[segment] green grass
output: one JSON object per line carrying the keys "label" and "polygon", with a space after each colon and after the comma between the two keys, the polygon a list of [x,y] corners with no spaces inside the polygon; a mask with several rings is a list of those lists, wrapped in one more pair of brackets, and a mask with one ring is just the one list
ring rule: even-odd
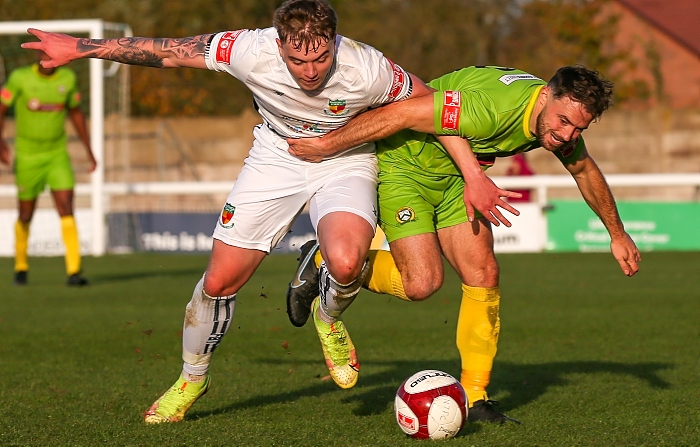
{"label": "green grass", "polygon": [[[207,257],[141,254],[84,259],[85,270],[93,284],[83,289],[67,288],[61,258],[32,258],[29,287],[19,288],[11,284],[12,259],[0,259],[0,422],[0,446],[416,446],[421,442],[404,437],[394,420],[393,397],[401,381],[418,370],[436,368],[458,376],[460,365],[453,339],[461,285],[450,271],[443,289],[424,303],[409,303],[364,292],[344,316],[363,364],[359,384],[351,390],[341,390],[328,380],[318,341],[312,327],[294,328],[287,322],[284,292],[296,264],[293,256],[270,256],[239,295],[233,327],[213,358],[211,391],[193,407],[184,423],[155,426],[145,426],[141,414],[179,375],[182,317],[192,290],[207,264]],[[502,270],[502,333],[489,393],[504,412],[523,421],[523,425],[468,424],[450,446],[700,446],[700,303],[698,299],[700,253],[645,253],[640,274],[626,279],[609,254],[532,254],[499,256]]]}

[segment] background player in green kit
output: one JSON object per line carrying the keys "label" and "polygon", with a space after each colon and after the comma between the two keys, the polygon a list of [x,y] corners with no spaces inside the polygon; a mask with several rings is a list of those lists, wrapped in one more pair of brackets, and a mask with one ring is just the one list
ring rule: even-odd
{"label": "background player in green kit", "polygon": [[[14,69],[0,92],[0,163],[11,164],[10,150],[2,138],[4,117],[8,109],[14,106],[16,126],[14,169],[18,191],[19,216],[15,226],[15,284],[22,285],[27,284],[29,227],[36,205],[37,198],[48,184],[60,217],[62,235],[66,250],[65,259],[69,285],[82,286],[87,284],[87,280],[81,276],[81,264],[79,241],[73,211],[73,190],[75,181],[67,149],[67,135],[65,129],[65,119],[67,114],[73,123],[79,137],[86,147],[90,173],[96,168],[96,162],[90,147],[84,116],[79,107],[80,97],[74,72],[67,68],[45,69],[38,64]],[[47,57],[43,52],[37,52],[38,59],[44,61]]]}
{"label": "background player in green kit", "polygon": [[[638,270],[639,250],[624,229],[612,194],[600,170],[588,153],[581,133],[610,106],[612,84],[601,79],[596,72],[577,66],[561,68],[548,83],[519,70],[496,67],[470,67],[443,76],[429,83],[436,91],[433,96],[375,109],[357,117],[344,128],[330,133],[322,138],[290,141],[290,152],[310,161],[365,141],[386,138],[377,144],[380,172],[379,197],[380,223],[389,241],[391,252],[372,253],[372,269],[364,285],[374,292],[391,294],[407,300],[424,300],[441,286],[443,279],[441,253],[460,275],[463,293],[457,327],[457,343],[462,365],[461,382],[467,392],[470,403],[469,419],[502,422],[509,419],[495,409],[486,392],[496,351],[500,325],[499,267],[493,249],[493,238],[489,221],[510,223],[482,203],[497,203],[500,198],[480,187],[482,179],[474,182],[496,159],[541,147],[553,153],[573,176],[585,200],[602,221],[611,236],[611,251],[626,276],[633,276]],[[473,152],[465,153],[443,148],[431,134],[458,135],[468,140]],[[482,217],[474,208],[487,211]]]}

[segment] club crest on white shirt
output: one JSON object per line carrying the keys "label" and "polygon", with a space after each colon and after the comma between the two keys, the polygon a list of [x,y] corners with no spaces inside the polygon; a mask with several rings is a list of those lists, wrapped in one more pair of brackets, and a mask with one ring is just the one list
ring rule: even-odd
{"label": "club crest on white shirt", "polygon": [[329,100],[327,109],[324,109],[324,114],[331,116],[341,116],[345,115],[349,113],[349,109],[347,109],[347,104],[346,100],[337,99],[335,100]]}

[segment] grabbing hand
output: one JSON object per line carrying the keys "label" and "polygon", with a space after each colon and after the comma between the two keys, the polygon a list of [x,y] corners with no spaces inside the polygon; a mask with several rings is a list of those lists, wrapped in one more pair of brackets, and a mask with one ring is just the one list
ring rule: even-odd
{"label": "grabbing hand", "polygon": [[305,161],[316,163],[321,162],[328,154],[324,153],[324,149],[322,143],[322,138],[318,137],[313,138],[287,138],[286,140],[289,146],[288,152],[298,158]]}

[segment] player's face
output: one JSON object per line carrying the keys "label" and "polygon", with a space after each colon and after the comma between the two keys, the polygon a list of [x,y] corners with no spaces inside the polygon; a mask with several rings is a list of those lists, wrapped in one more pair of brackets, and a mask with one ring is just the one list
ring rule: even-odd
{"label": "player's face", "polygon": [[567,144],[575,144],[582,131],[588,128],[593,119],[593,117],[585,108],[581,103],[574,101],[567,96],[556,99],[547,91],[547,98],[544,106],[537,118],[536,135],[542,147],[549,151],[555,151]]}
{"label": "player's face", "polygon": [[329,72],[332,67],[335,51],[335,41],[322,42],[316,50],[309,48],[307,52],[304,47],[297,49],[287,42],[283,43],[277,41],[280,53],[290,73],[301,88],[307,91],[312,91],[320,88]]}
{"label": "player's face", "polygon": [[[40,50],[36,50],[36,60],[39,62],[43,61],[47,61],[51,59],[46,53]],[[40,65],[42,64],[39,64],[39,70],[42,74],[46,75],[50,75],[54,73],[55,72],[55,68],[45,68]]]}

